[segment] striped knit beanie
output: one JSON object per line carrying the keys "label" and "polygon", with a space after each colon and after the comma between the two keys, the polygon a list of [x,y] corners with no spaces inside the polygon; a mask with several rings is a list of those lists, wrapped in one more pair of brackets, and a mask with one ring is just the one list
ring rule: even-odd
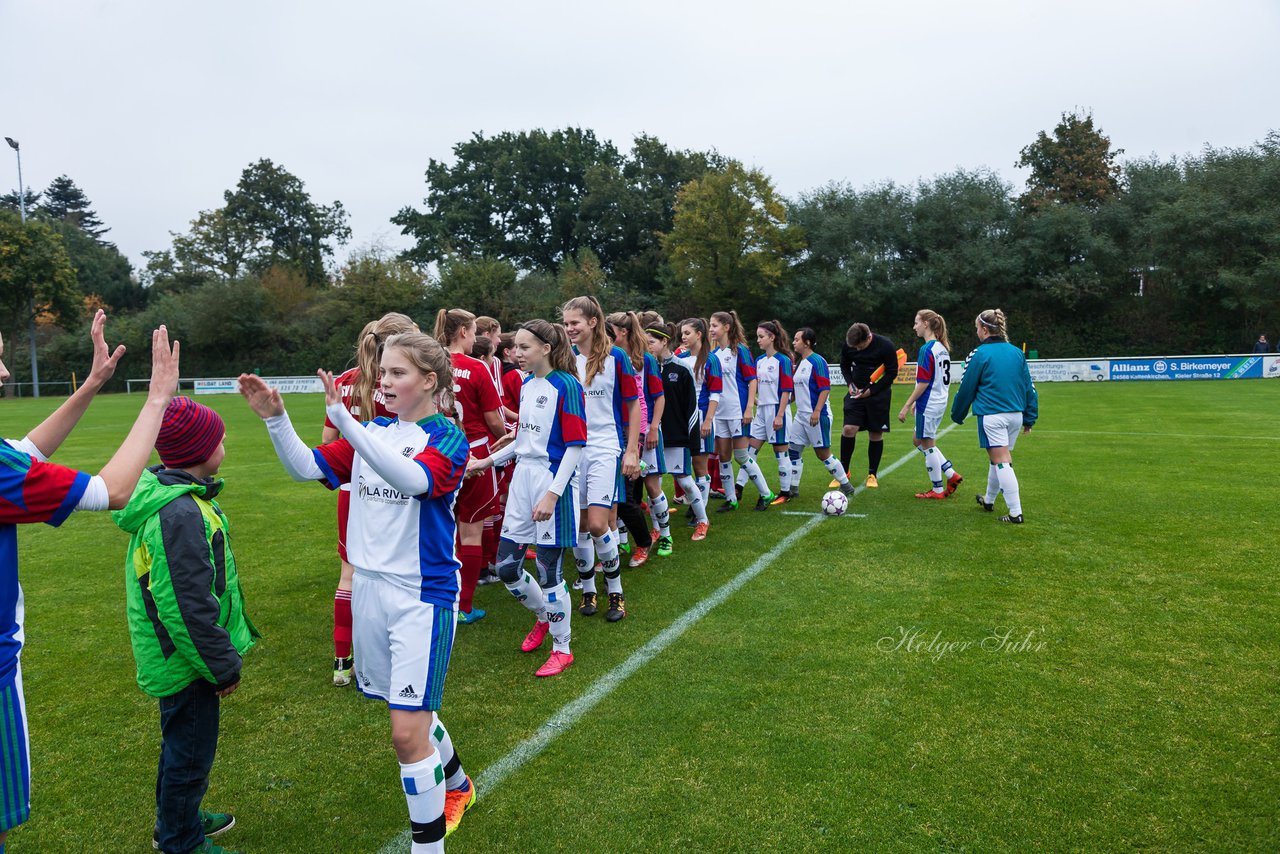
{"label": "striped knit beanie", "polygon": [[166,408],[155,446],[162,463],[169,468],[188,468],[199,465],[209,459],[225,436],[225,426],[220,416],[210,408],[187,397],[178,396],[172,399]]}

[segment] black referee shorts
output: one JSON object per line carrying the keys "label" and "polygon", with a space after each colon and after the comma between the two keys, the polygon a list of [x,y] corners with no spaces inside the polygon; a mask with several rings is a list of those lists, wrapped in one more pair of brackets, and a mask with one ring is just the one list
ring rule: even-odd
{"label": "black referee shorts", "polygon": [[867,398],[856,399],[846,394],[844,401],[844,424],[856,426],[861,430],[871,432],[890,432],[890,424],[891,388]]}

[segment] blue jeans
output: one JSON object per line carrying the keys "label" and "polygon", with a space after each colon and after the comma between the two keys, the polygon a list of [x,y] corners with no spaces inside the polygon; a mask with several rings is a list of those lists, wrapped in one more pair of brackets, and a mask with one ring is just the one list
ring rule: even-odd
{"label": "blue jeans", "polygon": [[201,845],[204,837],[199,811],[215,756],[219,726],[219,699],[214,685],[201,678],[176,694],[159,699],[162,741],[156,784],[156,830],[160,849],[167,854],[186,854]]}

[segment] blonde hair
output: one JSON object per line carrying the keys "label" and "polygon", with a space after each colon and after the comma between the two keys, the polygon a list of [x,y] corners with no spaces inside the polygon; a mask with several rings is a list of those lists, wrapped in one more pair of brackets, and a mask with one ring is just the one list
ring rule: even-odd
{"label": "blonde hair", "polygon": [[795,356],[792,350],[790,339],[785,329],[777,319],[762,321],[756,325],[758,329],[763,329],[773,336],[775,350],[784,354],[794,362]]}
{"label": "blonde hair", "polygon": [[480,316],[475,318],[476,331],[479,336],[493,337],[491,334],[494,330],[499,329],[501,325],[497,319],[489,316]]}
{"label": "blonde hair", "polygon": [[940,341],[945,349],[950,353],[951,347],[947,331],[946,323],[943,317],[939,314],[929,309],[922,309],[917,312],[917,316],[925,323],[936,339]]}
{"label": "blonde hair", "polygon": [[983,310],[977,317],[975,322],[985,328],[991,333],[990,337],[994,337],[1003,340],[1007,340],[1006,316],[1000,308]]}
{"label": "blonde hair", "polygon": [[548,358],[553,370],[561,371],[576,377],[576,360],[564,326],[541,319],[534,319],[521,324],[518,328],[531,334],[541,342],[551,347]]}
{"label": "blonde hair", "polygon": [[633,364],[633,368],[638,372],[643,370],[646,339],[643,327],[637,314],[632,311],[610,313],[606,319],[609,326],[615,330],[622,329],[627,332],[627,345],[625,349]]}
{"label": "blonde hair", "polygon": [[379,376],[379,364],[385,341],[391,336],[403,333],[416,332],[419,328],[414,321],[402,313],[392,312],[366,324],[361,333],[356,344],[356,361],[359,371],[353,392],[360,409],[360,419],[371,420],[375,414],[374,392]]}
{"label": "blonde hair", "polygon": [[467,310],[454,308],[456,309],[440,309],[437,314],[434,331],[434,338],[448,348],[463,330],[476,324],[476,316]]}
{"label": "blonde hair", "polygon": [[570,311],[578,311],[589,323],[594,318],[597,322],[592,334],[592,341],[590,352],[586,353],[587,363],[582,382],[584,386],[589,386],[595,377],[603,371],[605,361],[609,354],[612,346],[606,329],[606,316],[598,300],[592,296],[580,296],[568,300],[561,308],[562,317]]}
{"label": "blonde hair", "polygon": [[440,412],[452,415],[455,405],[453,373],[451,356],[437,339],[424,333],[415,331],[393,335],[385,340],[383,350],[393,349],[403,353],[416,368],[425,375],[434,374],[436,378],[435,402]]}
{"label": "blonde hair", "polygon": [[728,345],[730,349],[736,349],[737,345],[746,343],[745,330],[735,310],[731,310],[727,312],[723,311],[713,313],[710,318],[728,329]]}
{"label": "blonde hair", "polygon": [[697,333],[699,340],[699,352],[695,358],[694,371],[694,377],[702,377],[710,349],[710,342],[707,322],[701,318],[685,318],[679,325],[680,329],[688,325]]}

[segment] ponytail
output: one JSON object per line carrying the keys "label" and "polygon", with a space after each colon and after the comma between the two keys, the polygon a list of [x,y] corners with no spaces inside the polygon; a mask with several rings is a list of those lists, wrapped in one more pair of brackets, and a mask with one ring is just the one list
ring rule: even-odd
{"label": "ponytail", "polygon": [[633,368],[638,372],[643,370],[646,339],[644,329],[637,314],[632,311],[610,313],[606,319],[608,326],[614,330],[621,329],[626,330],[628,346],[626,351],[633,364]]}
{"label": "ponytail", "polygon": [[950,353],[951,347],[947,331],[946,322],[940,314],[929,309],[922,309],[917,312],[917,316],[925,323],[936,339],[940,341],[945,349]]}
{"label": "ponytail", "polygon": [[462,331],[476,323],[476,316],[470,312],[463,309],[441,309],[437,313],[434,331],[434,338],[446,347],[451,346]]}
{"label": "ponytail", "polygon": [[722,311],[713,313],[711,317],[723,326],[727,327],[728,331],[730,349],[734,349],[740,344],[746,343],[745,330],[735,310],[731,310],[727,312]]}
{"label": "ponytail", "polygon": [[1004,341],[1008,340],[1005,314],[1000,308],[984,310],[977,317],[976,322],[988,330],[991,337]]}
{"label": "ponytail", "polygon": [[357,340],[355,351],[358,374],[354,392],[362,420],[371,420],[375,414],[374,390],[379,378],[381,356],[385,340],[393,335],[417,331],[418,327],[408,316],[401,313],[392,312],[366,324]]}

